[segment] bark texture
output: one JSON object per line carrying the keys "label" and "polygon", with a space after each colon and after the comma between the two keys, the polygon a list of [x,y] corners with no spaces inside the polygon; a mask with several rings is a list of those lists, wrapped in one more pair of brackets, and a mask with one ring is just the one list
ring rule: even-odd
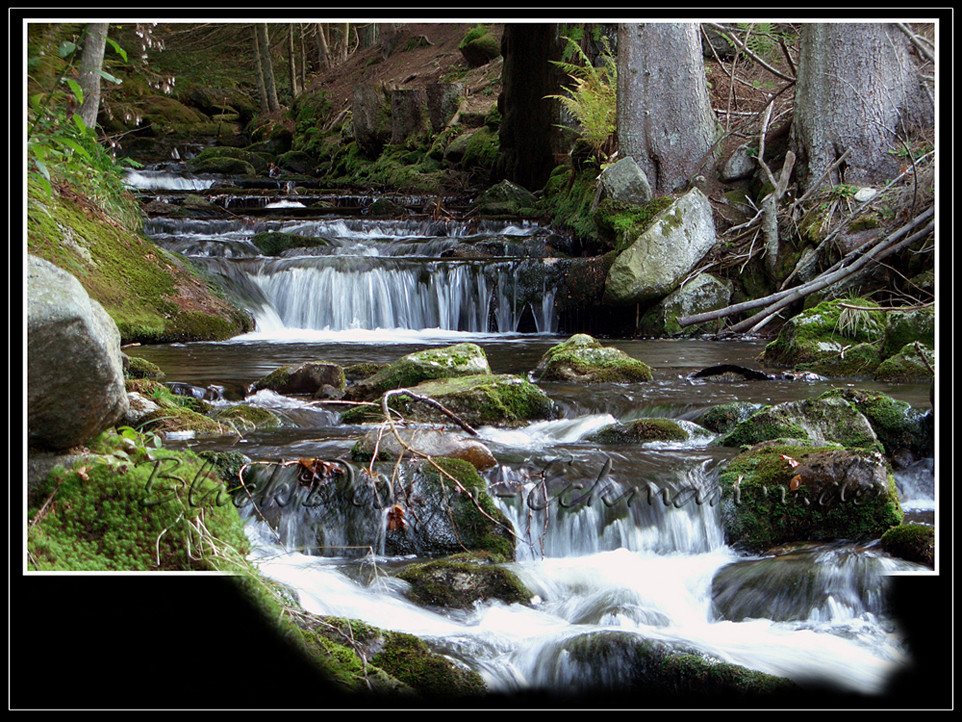
{"label": "bark texture", "polygon": [[879,23],[833,24],[814,23],[803,26],[801,33],[792,140],[798,161],[797,171],[801,189],[807,191],[848,148],[851,155],[824,181],[832,185],[840,183],[867,184],[896,176],[899,171],[898,158],[891,152],[901,149],[901,141],[915,128],[933,123],[934,109],[910,54],[908,40],[895,25]]}
{"label": "bark texture", "polygon": [[617,106],[619,151],[621,156],[632,156],[645,173],[656,195],[663,195],[683,187],[704,168],[710,168],[714,160],[711,154],[716,132],[716,120],[710,104],[698,25],[693,23],[620,24],[618,38],[618,83]]}
{"label": "bark texture", "polygon": [[503,90],[498,102],[502,118],[500,133],[500,149],[493,172],[493,181],[509,180],[533,191],[542,189],[554,165],[553,140],[558,131],[555,125],[557,116],[553,101],[545,97],[551,94],[558,94],[561,86],[561,71],[549,61],[560,59],[560,44],[557,24],[506,24],[502,38],[502,55],[504,59],[502,70]]}
{"label": "bark texture", "polygon": [[100,82],[108,27],[108,23],[88,23],[80,61],[79,74],[79,83],[83,91],[83,102],[79,113],[86,127],[92,128],[96,125],[100,102],[101,92]]}

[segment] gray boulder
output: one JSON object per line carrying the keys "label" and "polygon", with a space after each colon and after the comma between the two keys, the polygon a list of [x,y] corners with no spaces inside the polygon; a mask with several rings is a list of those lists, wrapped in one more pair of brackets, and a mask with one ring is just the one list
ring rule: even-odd
{"label": "gray boulder", "polygon": [[640,205],[648,203],[653,197],[648,177],[632,157],[627,156],[607,168],[600,174],[599,179],[604,197],[614,200]]}
{"label": "gray boulder", "polygon": [[715,332],[719,329],[711,322],[683,328],[678,324],[677,318],[702,313],[726,307],[729,303],[733,289],[731,281],[719,279],[707,273],[701,273],[674,291],[643,315],[639,323],[639,329],[643,335],[658,336],[681,334],[690,335]]}
{"label": "gray boulder", "polygon": [[697,188],[692,188],[659,214],[651,225],[625,250],[617,256],[608,273],[605,286],[604,298],[606,303],[620,305],[656,300],[668,295],[683,280],[714,246],[716,238],[712,209],[707,197]]}
{"label": "gray boulder", "polygon": [[30,446],[55,450],[66,449],[84,442],[121,420],[128,410],[120,346],[120,335],[116,325],[100,304],[90,298],[75,277],[42,259],[30,255],[28,262],[28,436]]}

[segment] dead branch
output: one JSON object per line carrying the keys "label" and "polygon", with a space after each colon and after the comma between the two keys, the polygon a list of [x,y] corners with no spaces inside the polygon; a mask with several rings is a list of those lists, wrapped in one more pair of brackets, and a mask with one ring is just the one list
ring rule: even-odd
{"label": "dead branch", "polygon": [[[813,280],[794,288],[779,291],[764,297],[754,299],[713,311],[677,318],[679,325],[683,327],[730,316],[734,314],[775,303],[795,294],[800,298],[811,292],[812,287],[819,283],[827,276],[837,274],[842,271],[847,271],[818,288],[820,288],[848,275],[862,266],[918,226],[933,217],[935,208],[930,208],[882,240],[872,243],[870,247],[863,246],[851,252]],[[922,233],[914,235],[911,239],[916,240],[935,226],[930,223]],[[853,262],[851,266],[845,266],[848,262]]]}
{"label": "dead branch", "polygon": [[719,24],[713,23],[708,23],[709,26],[717,30],[723,34],[743,53],[755,62],[771,73],[783,79],[791,82],[795,82],[795,78],[785,74],[768,64],[754,53],[739,39],[730,30]]}

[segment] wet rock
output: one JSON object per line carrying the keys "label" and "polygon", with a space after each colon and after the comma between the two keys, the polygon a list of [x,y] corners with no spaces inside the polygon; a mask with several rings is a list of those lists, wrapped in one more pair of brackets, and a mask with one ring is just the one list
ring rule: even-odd
{"label": "wet rock", "polygon": [[716,433],[725,434],[729,432],[739,423],[747,419],[753,414],[763,408],[762,404],[736,401],[725,404],[711,406],[700,416],[695,420],[702,426]]}
{"label": "wet rock", "polygon": [[608,273],[605,290],[605,301],[612,304],[629,304],[659,299],[669,294],[693,269],[712,248],[716,240],[712,209],[706,196],[698,188],[693,188],[675,201],[666,209],[660,212],[648,228],[617,256]]}
{"label": "wet rock", "polygon": [[803,439],[821,444],[836,443],[846,447],[883,451],[883,447],[867,418],[862,414],[856,404],[841,396],[827,393],[817,398],[782,403],[763,408],[737,424],[731,431],[719,440],[720,445],[737,447],[777,439]]}
{"label": "wet rock", "polygon": [[464,343],[438,349],[429,349],[409,354],[391,363],[346,389],[345,399],[355,401],[370,401],[378,398],[387,390],[406,387],[412,388],[423,381],[433,379],[491,373],[487,358],[480,347],[472,343]]}
{"label": "wet rock", "polygon": [[280,419],[272,412],[265,408],[244,404],[238,404],[224,409],[217,410],[211,417],[217,421],[241,432],[257,429],[265,429],[276,428],[281,425]]}
{"label": "wet rock", "polygon": [[116,325],[100,304],[90,298],[76,278],[45,260],[29,255],[27,283],[27,379],[28,437],[30,446],[55,450],[66,449],[86,441],[123,418],[129,403],[124,381],[119,332]]}
{"label": "wet rock", "polygon": [[881,546],[887,553],[900,558],[934,568],[935,560],[935,536],[934,527],[917,523],[910,523],[897,526],[885,532],[880,539]]}
{"label": "wet rock", "polygon": [[411,584],[406,596],[417,604],[435,607],[469,609],[477,602],[496,599],[508,604],[527,604],[533,595],[512,571],[479,554],[465,554],[420,564],[410,565],[395,576]]}
{"label": "wet rock", "polygon": [[435,429],[401,427],[397,429],[397,434],[402,438],[400,442],[391,430],[380,428],[369,432],[356,442],[351,451],[352,459],[359,461],[369,461],[377,450],[379,460],[395,459],[415,453],[436,457],[456,458],[469,462],[477,469],[482,471],[496,466],[497,462],[490,450],[483,442],[459,433]]}
{"label": "wet rock", "polygon": [[537,207],[537,199],[530,191],[508,180],[504,180],[482,192],[475,200],[474,207],[478,208],[483,213],[493,215],[515,215],[520,213],[525,209],[531,209]]}
{"label": "wet rock", "polygon": [[329,386],[339,389],[344,389],[346,384],[343,368],[337,364],[320,361],[318,362],[305,362],[298,365],[281,367],[255,382],[252,386],[252,390],[263,389],[269,389],[281,394],[305,394],[313,396],[322,386]]}
{"label": "wet rock", "polygon": [[639,322],[639,332],[654,337],[679,334],[692,335],[703,333],[712,333],[720,329],[725,321],[720,320],[683,328],[677,323],[677,318],[707,312],[728,306],[733,289],[733,283],[726,279],[719,279],[707,273],[701,273],[671,293],[643,315]]}
{"label": "wet rock", "polygon": [[890,528],[901,523],[903,516],[894,479],[884,458],[879,452],[833,448],[815,444],[789,443],[780,440],[759,444],[741,453],[726,464],[718,478],[722,493],[722,521],[727,543],[751,551],[761,551],[780,544],[803,541],[868,541],[877,539]]}
{"label": "wet rock", "polygon": [[[476,428],[484,425],[503,426],[518,426],[531,421],[555,418],[557,413],[553,403],[543,390],[522,377],[510,374],[487,374],[442,378],[423,382],[410,389],[415,395],[427,397],[441,404],[464,422]],[[418,422],[451,423],[450,419],[438,410],[404,396],[397,396],[390,399],[390,406],[401,412],[405,418]]]}
{"label": "wet rock", "polygon": [[563,343],[553,347],[546,352],[532,373],[534,379],[540,381],[576,381],[582,383],[592,383],[611,382],[617,383],[650,381],[652,377],[650,368],[643,362],[630,356],[619,349],[605,346],[587,334],[576,334]]}
{"label": "wet rock", "polygon": [[664,418],[653,418],[649,419],[638,419],[624,424],[620,423],[606,427],[588,437],[589,441],[598,443],[611,444],[657,442],[678,442],[687,441],[690,437],[689,431],[680,421]]}

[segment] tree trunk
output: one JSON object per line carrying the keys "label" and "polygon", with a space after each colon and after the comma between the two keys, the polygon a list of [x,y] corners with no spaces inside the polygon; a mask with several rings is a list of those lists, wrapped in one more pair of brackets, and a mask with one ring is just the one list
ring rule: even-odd
{"label": "tree trunk", "polygon": [[266,23],[257,23],[258,43],[261,59],[261,65],[262,75],[266,92],[267,104],[269,111],[276,111],[280,107],[277,94],[270,49],[270,44],[268,32],[268,27]]}
{"label": "tree trunk", "polygon": [[295,56],[294,33],[294,27],[293,23],[288,23],[288,48],[289,70],[292,99],[296,97],[299,93],[296,61]]}
{"label": "tree trunk", "polygon": [[87,28],[80,60],[79,73],[79,83],[83,93],[83,101],[80,111],[80,116],[88,129],[96,126],[101,94],[100,83],[108,27],[108,23],[89,23]]}
{"label": "tree trunk", "polygon": [[617,103],[618,143],[621,156],[631,156],[647,175],[654,194],[662,195],[683,187],[704,168],[710,168],[713,163],[711,152],[716,132],[716,120],[710,104],[699,30],[697,23],[620,24],[618,39],[618,82]]}
{"label": "tree trunk", "polygon": [[262,54],[260,48],[258,26],[255,24],[252,28],[252,32],[254,47],[254,54],[256,75],[261,111],[265,113],[270,110],[262,66]]}
{"label": "tree trunk", "polygon": [[321,70],[327,70],[331,67],[330,51],[324,24],[320,23],[315,24],[316,33],[315,38]]}
{"label": "tree trunk", "polygon": [[562,77],[561,71],[549,61],[561,59],[561,49],[558,26],[554,24],[506,24],[502,40],[503,65],[502,69],[503,89],[498,101],[498,107],[502,115],[500,134],[500,147],[491,180],[507,179],[533,191],[543,187],[554,166],[554,139],[558,132],[555,102],[545,97],[560,92]]}
{"label": "tree trunk", "polygon": [[798,162],[798,177],[802,191],[807,191],[847,148],[851,154],[827,179],[828,183],[868,184],[896,176],[899,171],[897,158],[891,151],[901,150],[900,142],[916,126],[931,124],[934,112],[921,78],[910,56],[908,40],[895,24],[871,23],[846,24],[815,23],[804,25],[801,32],[792,139]]}

